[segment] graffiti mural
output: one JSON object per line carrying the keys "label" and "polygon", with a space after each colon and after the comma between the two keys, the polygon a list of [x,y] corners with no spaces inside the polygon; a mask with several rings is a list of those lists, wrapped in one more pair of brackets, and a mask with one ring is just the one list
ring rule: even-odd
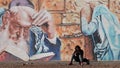
{"label": "graffiti mural", "polygon": [[[37,12],[34,8],[34,6],[31,1],[27,0],[22,0],[24,1],[18,0],[12,0],[9,4],[8,9],[2,8],[2,6],[0,10],[1,12],[1,31],[0,35],[2,39],[1,39],[0,43],[1,47],[0,48],[0,52],[3,53],[4,51],[24,61],[26,61],[40,59],[44,58],[45,61],[52,60],[59,60],[61,59],[60,54],[61,41],[60,40],[57,36],[56,33],[54,22],[52,18],[52,16],[48,11],[43,8],[41,8],[41,10]],[[6,57],[5,55],[4,57]]]}
{"label": "graffiti mural", "polygon": [[84,51],[84,57],[90,60],[106,61],[113,60],[120,60],[120,45],[119,47],[120,41],[120,26],[119,22],[120,18],[119,7],[120,9],[119,1],[117,0],[65,0],[0,0],[0,61],[10,61],[8,60],[14,61],[19,60],[26,61],[37,60],[44,61],[57,60],[66,61],[70,61],[72,55],[74,51],[75,46],[79,44],[80,48]]}

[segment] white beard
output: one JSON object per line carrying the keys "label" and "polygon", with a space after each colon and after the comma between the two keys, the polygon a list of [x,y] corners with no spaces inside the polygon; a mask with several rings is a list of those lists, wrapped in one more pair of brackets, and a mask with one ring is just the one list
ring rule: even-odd
{"label": "white beard", "polygon": [[15,44],[15,42],[11,39],[9,39],[9,35],[10,35],[8,30],[9,24],[7,25],[6,26],[5,30],[4,30],[0,32],[0,38],[1,36],[0,41],[0,52],[1,54],[4,50],[5,51],[12,54],[13,55],[20,58],[21,59],[25,61],[28,61],[29,59],[28,53],[29,49],[29,45],[27,43],[22,36],[17,44]]}

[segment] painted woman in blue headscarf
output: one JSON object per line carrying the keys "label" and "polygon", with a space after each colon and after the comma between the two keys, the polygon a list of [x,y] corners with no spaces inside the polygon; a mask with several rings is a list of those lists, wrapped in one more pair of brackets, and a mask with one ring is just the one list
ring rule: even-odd
{"label": "painted woman in blue headscarf", "polygon": [[94,46],[94,53],[96,56],[97,60],[120,60],[120,30],[119,32],[120,28],[120,25],[118,19],[114,14],[110,12],[108,8],[104,5],[99,5],[95,7],[94,8],[92,4],[91,6],[90,4],[91,8],[93,8],[92,18],[90,22],[88,23],[84,14],[85,10],[84,12],[84,8],[81,12],[81,17],[82,15],[81,19],[82,25],[81,24],[83,34],[87,36],[90,35],[92,36],[92,38]]}

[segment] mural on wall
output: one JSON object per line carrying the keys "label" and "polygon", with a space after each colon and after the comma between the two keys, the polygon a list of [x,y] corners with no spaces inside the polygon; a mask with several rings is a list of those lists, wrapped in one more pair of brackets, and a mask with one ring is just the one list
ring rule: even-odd
{"label": "mural on wall", "polygon": [[99,6],[95,7],[96,6],[95,3],[93,7],[93,4],[89,6],[92,8],[95,8],[93,9],[92,18],[91,20],[88,24],[86,18],[85,11],[83,8],[81,11],[81,17],[82,15],[81,19],[82,25],[81,24],[82,28],[82,31],[84,35],[91,35],[92,37],[94,48],[94,52],[96,56],[97,60],[118,60],[120,59],[119,50],[120,46],[119,45],[120,41],[119,43],[120,37],[119,38],[120,34],[120,31],[119,33],[120,28],[120,24],[117,17],[112,13],[110,11],[107,7],[103,5],[97,5]]}
{"label": "mural on wall", "polygon": [[2,6],[0,10],[1,12],[1,31],[0,35],[2,39],[0,41],[0,46],[1,44],[0,51],[1,53],[5,51],[5,52],[9,53],[18,58],[25,61],[31,60],[42,59],[44,58],[45,61],[50,60],[60,60],[60,52],[61,42],[59,38],[57,37],[55,33],[56,33],[54,25],[54,23],[53,19],[51,15],[48,11],[43,8],[41,8],[41,10],[37,12],[38,11],[34,10],[34,5],[28,0],[12,0],[9,5],[8,9],[2,8]]}
{"label": "mural on wall", "polygon": [[119,50],[120,48],[119,43],[120,45],[120,29],[119,18],[120,20],[119,14],[119,10],[120,6],[117,0],[113,1],[114,0],[0,0],[0,38],[1,36],[0,43],[0,61],[6,61],[10,60],[14,61],[19,60],[27,61],[32,60],[41,60],[46,61],[53,60],[70,61],[73,52],[76,45],[79,45],[84,52],[84,57],[90,60],[119,60],[120,58]]}

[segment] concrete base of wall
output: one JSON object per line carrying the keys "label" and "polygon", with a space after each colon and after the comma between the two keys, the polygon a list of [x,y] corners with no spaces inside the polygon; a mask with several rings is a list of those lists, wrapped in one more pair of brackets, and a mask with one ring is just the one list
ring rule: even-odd
{"label": "concrete base of wall", "polygon": [[120,68],[120,61],[110,61],[112,62],[108,61],[101,61],[103,62],[92,61],[91,60],[90,65],[84,65],[82,66],[77,63],[72,64],[74,65],[69,65],[68,66],[69,62],[57,61],[44,62],[34,61],[35,62],[31,61],[29,62],[17,61],[13,62],[9,61],[10,62],[0,62],[0,68]]}

